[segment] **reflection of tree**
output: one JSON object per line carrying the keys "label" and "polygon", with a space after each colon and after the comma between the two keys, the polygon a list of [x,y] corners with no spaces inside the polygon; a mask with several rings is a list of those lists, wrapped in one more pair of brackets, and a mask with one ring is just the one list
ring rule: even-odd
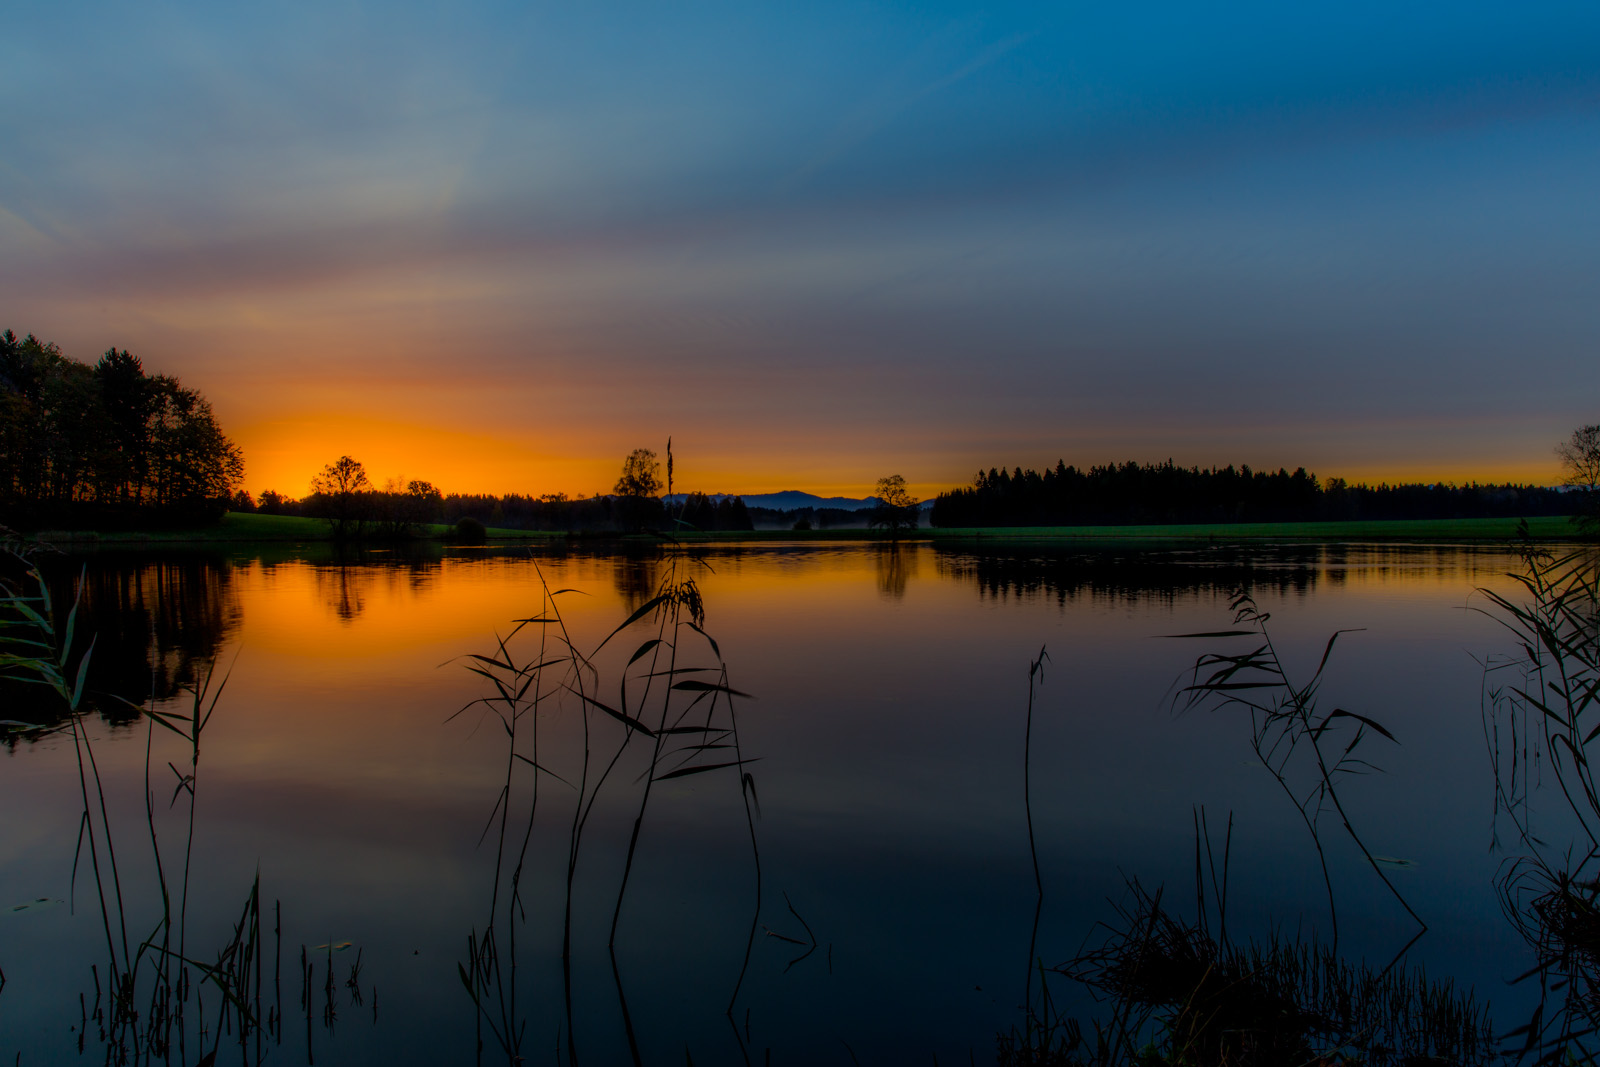
{"label": "reflection of tree", "polygon": [[981,548],[971,543],[935,546],[940,574],[975,581],[982,596],[1002,599],[1049,597],[1062,604],[1080,599],[1120,601],[1169,600],[1198,595],[1225,596],[1238,589],[1304,595],[1322,584],[1342,585],[1352,576],[1365,574],[1384,579],[1409,575],[1476,580],[1480,572],[1499,573],[1505,560],[1499,546],[1290,544],[1284,545],[1186,545],[1166,548],[1117,546],[1065,548],[1059,542],[983,544]]}
{"label": "reflection of tree", "polygon": [[[54,560],[44,566],[52,601],[64,620],[77,595],[74,645],[80,652],[94,642],[86,686],[91,699],[108,694],[141,706],[150,696],[163,701],[196,684],[205,665],[216,659],[240,622],[240,598],[231,581],[231,565],[217,558],[191,557],[130,565],[125,561],[98,559],[89,562]],[[12,684],[0,691],[6,708],[41,721],[52,721],[59,716],[43,687]],[[131,721],[137,713],[114,699],[94,699],[103,716],[114,721]]]}
{"label": "reflection of tree", "polygon": [[904,597],[909,579],[917,575],[917,557],[915,548],[902,547],[898,542],[879,546],[875,556],[876,573],[879,593],[883,596],[898,599]]}
{"label": "reflection of tree", "polygon": [[1225,595],[1239,588],[1305,594],[1332,570],[1318,547],[1281,552],[1259,546],[1203,550],[1106,550],[1063,553],[1057,546],[1018,546],[979,551],[938,546],[938,565],[943,574],[975,581],[982,596],[999,599],[1050,597],[1063,604],[1081,599],[1124,601],[1155,600],[1169,601],[1198,594]]}
{"label": "reflection of tree", "polygon": [[648,553],[636,552],[615,557],[612,573],[615,586],[624,599],[630,611],[634,610],[655,594],[659,581],[661,559],[659,554],[653,547]]}
{"label": "reflection of tree", "polygon": [[376,578],[376,570],[369,566],[351,567],[342,563],[336,566],[318,568],[314,571],[319,597],[342,622],[353,622],[365,609],[365,597]]}

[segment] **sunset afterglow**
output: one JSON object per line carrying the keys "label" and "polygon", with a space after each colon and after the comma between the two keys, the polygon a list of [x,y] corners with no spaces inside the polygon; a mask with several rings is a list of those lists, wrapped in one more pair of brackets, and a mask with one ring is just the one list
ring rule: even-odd
{"label": "sunset afterglow", "polygon": [[1599,1061],[1600,642],[1600,3],[1140,3],[540,0],[16,2],[0,27],[0,886],[0,1064],[243,1064],[1066,1064],[1101,1067],[1577,1063]]}
{"label": "sunset afterglow", "polygon": [[1139,461],[1298,467],[1354,479],[1556,481],[1552,444],[1593,414],[1600,212],[1592,194],[1597,125],[1594,13],[1570,9],[1332,7],[906,9],[844,10],[440,9],[410,3],[383,10],[242,9],[26,6],[8,20],[8,167],[0,172],[0,326],[37,334],[86,362],[114,344],[205,393],[247,454],[246,488],[301,493],[320,465],[350,450],[378,476],[422,476],[451,491],[605,493],[628,450],[682,441],[684,477],[707,491],[861,493],[895,470],[924,496],[990,466]]}

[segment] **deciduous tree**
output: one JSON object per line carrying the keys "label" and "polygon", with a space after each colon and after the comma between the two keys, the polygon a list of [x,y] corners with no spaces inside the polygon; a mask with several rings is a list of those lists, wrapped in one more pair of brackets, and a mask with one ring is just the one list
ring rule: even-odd
{"label": "deciduous tree", "polygon": [[371,491],[371,484],[362,464],[346,454],[327,466],[312,479],[311,486],[314,495],[317,514],[329,522],[331,533],[336,540],[359,537],[367,520],[365,496]]}
{"label": "deciduous tree", "polygon": [[1587,534],[1600,533],[1600,423],[1576,428],[1568,439],[1557,446],[1556,451],[1565,471],[1564,484],[1571,487],[1576,497],[1576,505],[1573,518]]}
{"label": "deciduous tree", "polygon": [[656,497],[661,491],[660,465],[653,450],[640,448],[635,450],[625,459],[620,476],[614,488],[616,495],[627,497]]}
{"label": "deciduous tree", "polygon": [[640,448],[633,451],[624,461],[621,473],[613,491],[619,498],[620,516],[627,527],[639,529],[656,519],[661,510],[661,504],[658,498],[662,486],[659,463],[653,450]]}
{"label": "deciduous tree", "polygon": [[218,516],[229,504],[244,472],[242,454],[221,430],[205,397],[171,377],[146,375],[139,359],[126,350],[109,349],[93,367],[65,357],[55,345],[7,331],[0,333],[0,504],[34,520],[114,522],[159,511],[162,518],[184,520]]}
{"label": "deciduous tree", "polygon": [[892,537],[898,537],[903,530],[916,529],[918,521],[918,500],[910,495],[903,476],[896,474],[878,479],[875,494],[879,502],[869,517],[869,526],[886,529]]}

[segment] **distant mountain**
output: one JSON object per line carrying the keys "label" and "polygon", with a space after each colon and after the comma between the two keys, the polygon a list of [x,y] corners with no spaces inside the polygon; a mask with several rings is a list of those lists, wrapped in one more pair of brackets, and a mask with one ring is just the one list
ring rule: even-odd
{"label": "distant mountain", "polygon": [[[706,494],[714,501],[741,495],[746,506],[786,511],[809,507],[814,508],[830,508],[852,511],[868,509],[878,506],[879,500],[875,497],[860,499],[837,497],[824,498],[802,491],[789,490],[770,494]],[[682,503],[685,494],[675,494],[666,500],[672,504]]]}
{"label": "distant mountain", "polygon": [[[767,494],[706,494],[715,502],[731,496],[741,496],[747,507],[757,507],[783,511],[790,511],[808,507],[820,509],[826,508],[850,511],[860,511],[877,507],[881,501],[872,495],[861,499],[838,497],[823,498],[806,492],[790,490]],[[675,494],[665,499],[673,505],[683,502],[685,494]],[[930,501],[924,503],[924,507],[932,506]]]}
{"label": "distant mountain", "polygon": [[806,492],[790,490],[776,493],[743,496],[746,506],[767,508],[786,511],[809,507],[814,508],[829,508],[852,511],[874,508],[880,503],[876,497],[858,499],[839,497],[824,498]]}

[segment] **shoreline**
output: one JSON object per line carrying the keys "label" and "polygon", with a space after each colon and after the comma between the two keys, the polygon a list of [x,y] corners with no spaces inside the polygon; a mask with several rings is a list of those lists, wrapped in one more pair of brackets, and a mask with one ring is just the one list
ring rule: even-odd
{"label": "shoreline", "polygon": [[[1146,542],[1199,543],[1406,541],[1437,541],[1475,543],[1507,542],[1515,539],[1519,519],[1432,519],[1306,522],[1045,527],[922,528],[900,536],[904,543],[1044,543],[1065,544]],[[29,537],[58,549],[90,548],[149,549],[219,544],[287,543],[332,544],[321,519],[229,513],[218,525],[201,529],[113,531],[41,531]],[[710,531],[677,534],[676,540],[686,544],[793,542],[887,542],[892,539],[882,532],[857,527],[810,530]],[[563,542],[635,544],[665,540],[661,534],[587,531],[537,531],[489,528],[485,545],[498,546]],[[1578,531],[1566,517],[1540,517],[1527,520],[1531,538],[1544,542],[1576,541]],[[451,526],[433,524],[416,537],[397,541],[367,540],[352,543],[366,548],[425,542],[476,547],[453,539]]]}

